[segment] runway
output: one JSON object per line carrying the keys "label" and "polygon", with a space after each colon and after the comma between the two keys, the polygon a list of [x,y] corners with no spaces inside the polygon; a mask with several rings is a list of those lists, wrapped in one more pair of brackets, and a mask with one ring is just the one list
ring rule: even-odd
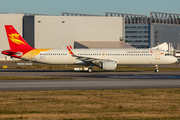
{"label": "runway", "polygon": [[0,83],[0,90],[3,91],[13,91],[18,90],[22,91],[31,90],[84,90],[105,89],[137,89],[144,88],[142,89],[153,88],[180,88],[180,72],[161,72],[157,73],[153,72],[96,72],[90,73],[86,72],[62,71],[40,70],[17,70],[1,69],[0,72],[0,76],[4,75],[5,76],[22,76],[43,77],[67,77],[72,79],[47,80],[1,80]]}

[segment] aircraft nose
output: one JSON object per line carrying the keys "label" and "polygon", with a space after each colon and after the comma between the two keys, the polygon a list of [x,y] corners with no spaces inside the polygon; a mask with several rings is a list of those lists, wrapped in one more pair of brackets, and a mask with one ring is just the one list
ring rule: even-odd
{"label": "aircraft nose", "polygon": [[179,61],[178,60],[176,57],[175,57],[174,56],[172,60],[174,63]]}

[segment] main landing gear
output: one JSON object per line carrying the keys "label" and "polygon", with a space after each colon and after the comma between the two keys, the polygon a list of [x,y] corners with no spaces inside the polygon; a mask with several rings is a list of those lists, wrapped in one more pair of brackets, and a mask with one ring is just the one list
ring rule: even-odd
{"label": "main landing gear", "polygon": [[159,73],[157,72],[159,72],[158,67],[158,65],[155,65],[155,72]]}

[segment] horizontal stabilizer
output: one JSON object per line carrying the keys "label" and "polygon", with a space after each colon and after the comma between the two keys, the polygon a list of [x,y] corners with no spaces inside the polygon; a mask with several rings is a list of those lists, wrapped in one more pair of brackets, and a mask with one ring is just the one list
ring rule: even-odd
{"label": "horizontal stabilizer", "polygon": [[18,52],[13,51],[9,51],[5,50],[6,51],[2,51],[2,54],[13,56],[13,55],[18,56],[22,56],[23,54],[23,52],[16,51]]}

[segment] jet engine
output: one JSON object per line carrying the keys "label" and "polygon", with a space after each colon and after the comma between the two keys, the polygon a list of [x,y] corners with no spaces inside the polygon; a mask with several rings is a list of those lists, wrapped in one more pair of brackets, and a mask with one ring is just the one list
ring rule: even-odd
{"label": "jet engine", "polygon": [[115,70],[117,66],[117,62],[115,61],[104,61],[100,63],[99,66],[102,70]]}

